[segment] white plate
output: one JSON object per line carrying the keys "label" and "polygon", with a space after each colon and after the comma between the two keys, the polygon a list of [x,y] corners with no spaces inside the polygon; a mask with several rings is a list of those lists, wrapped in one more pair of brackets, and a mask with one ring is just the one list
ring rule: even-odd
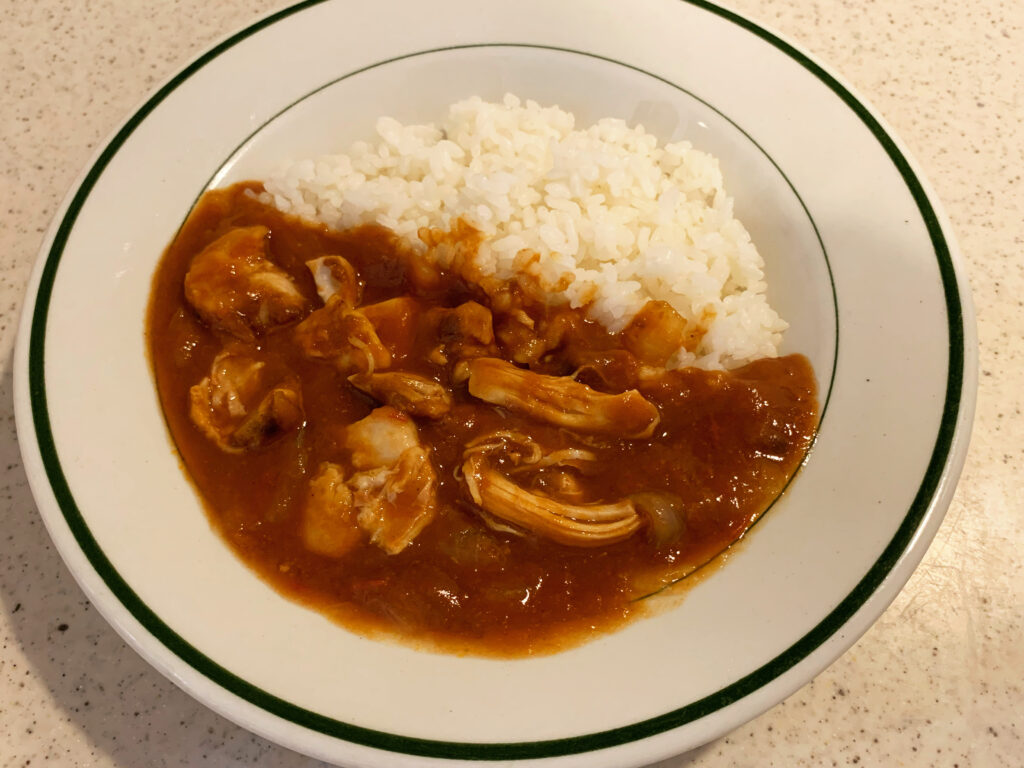
{"label": "white plate", "polygon": [[[624,3],[530,0],[503,3],[386,1],[373,3],[309,2],[267,18],[216,46],[155,92],[98,154],[55,218],[30,285],[17,351],[16,412],[26,468],[43,518],[70,570],[106,618],[153,665],[203,702],[253,731],[307,754],[352,765],[396,766],[455,760],[598,766],[642,765],[712,740],[784,698],[845,651],[891,601],[920,559],[949,502],[966,453],[976,379],[974,323],[949,225],[897,140],[850,89],[807,55],[743,18],[705,3],[657,0]],[[381,113],[412,121],[439,119],[447,103],[475,93],[495,100],[507,91],[574,110],[583,122],[608,114],[643,122],[663,140],[685,137],[719,157],[738,210],[766,258],[772,302],[792,324],[784,350],[808,354],[819,377],[824,414],[815,449],[794,483],[727,565],[693,589],[679,607],[573,651],[539,659],[503,661],[438,656],[359,638],[281,597],[247,571],[211,531],[169,444],[146,359],[142,323],[154,264],[199,194],[209,186],[261,175],[284,159],[342,148],[349,139],[368,136]]]}

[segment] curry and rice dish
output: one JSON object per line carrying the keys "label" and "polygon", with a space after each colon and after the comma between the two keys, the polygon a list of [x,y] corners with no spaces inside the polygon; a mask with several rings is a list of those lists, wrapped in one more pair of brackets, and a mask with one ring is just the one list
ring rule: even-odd
{"label": "curry and rice dish", "polygon": [[[759,261],[714,177],[688,188],[673,177],[693,172],[687,148],[662,148],[617,121],[588,135],[601,146],[588,148],[565,114],[508,98],[497,106],[474,100],[454,105],[446,127],[378,125],[381,145],[358,145],[346,156],[205,194],[163,257],[153,284],[148,321],[149,348],[167,424],[212,523],[236,553],[275,588],[360,632],[419,642],[444,651],[513,656],[550,652],[585,640],[639,615],[644,597],[682,578],[739,539],[785,486],[807,452],[817,421],[814,374],[805,357],[774,355],[783,324],[766,305]],[[638,140],[674,193],[645,180],[630,184],[614,157],[636,158]],[[640,216],[689,219],[685,244],[653,223],[624,222],[623,193]],[[604,171],[566,169],[561,150]],[[659,248],[684,266],[675,277],[667,272]],[[608,243],[642,258],[611,258]],[[615,227],[638,232],[631,243]],[[692,265],[706,249],[702,274]],[[657,204],[673,193],[675,209]]]}

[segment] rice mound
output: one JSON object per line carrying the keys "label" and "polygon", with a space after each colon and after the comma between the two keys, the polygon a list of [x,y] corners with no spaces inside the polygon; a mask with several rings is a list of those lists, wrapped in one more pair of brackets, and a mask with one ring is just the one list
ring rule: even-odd
{"label": "rice mound", "polygon": [[476,257],[480,273],[507,281],[531,273],[554,302],[587,307],[588,315],[616,333],[651,299],[667,300],[686,320],[706,331],[693,351],[681,348],[669,363],[670,367],[732,368],[761,357],[775,356],[786,324],[767,303],[762,260],[743,225],[733,215],[733,201],[725,192],[717,160],[684,141],[660,145],[655,137],[618,119],[605,119],[578,131],[572,113],[506,95],[501,103],[489,103],[475,97],[453,104],[441,125],[403,125],[389,116],[377,120],[375,142],[355,142],[346,153],[293,162],[266,180],[264,198],[283,211],[339,229],[371,223],[388,227],[418,247],[427,248],[417,236],[421,228],[451,229],[460,217],[485,235]]}

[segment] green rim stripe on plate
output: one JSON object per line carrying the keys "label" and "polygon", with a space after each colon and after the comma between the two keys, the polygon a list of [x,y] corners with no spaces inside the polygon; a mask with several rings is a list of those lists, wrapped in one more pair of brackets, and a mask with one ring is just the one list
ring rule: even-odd
{"label": "green rim stripe on plate", "polygon": [[95,541],[77,507],[59,462],[49,422],[45,389],[44,348],[48,308],[59,261],[78,214],[103,170],[134,130],[172,91],[218,55],[273,23],[325,0],[308,0],[253,24],[199,57],[154,94],[122,127],[89,170],[59,225],[42,271],[30,332],[28,376],[33,421],[42,460],[54,495],[76,541],[98,574],[136,620],[173,653],[215,683],[261,709],[302,726],[355,743],[391,751],[425,756],[480,760],[540,758],[602,749],[664,732],[728,706],[775,679],[813,652],[858,611],[902,556],[924,518],[940,480],[950,449],[960,406],[964,358],[962,314],[954,267],[938,220],[922,186],[895,143],[865,107],[834,78],[796,49],[748,20],[702,0],[678,0],[731,21],[782,51],[818,78],[857,115],[877,139],[898,170],[917,204],[935,251],[946,301],[949,339],[949,366],[944,408],[932,455],[914,500],[898,530],[877,561],[849,595],[811,631],[775,659],[723,689],[689,705],[648,720],[594,734],[556,740],[515,743],[459,743],[414,738],[365,729],[310,712],[256,688],[202,654],[174,632],[146,606],[118,574]]}

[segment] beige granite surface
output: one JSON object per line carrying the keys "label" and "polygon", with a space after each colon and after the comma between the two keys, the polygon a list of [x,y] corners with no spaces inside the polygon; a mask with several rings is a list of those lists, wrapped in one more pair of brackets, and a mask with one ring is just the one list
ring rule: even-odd
{"label": "beige granite surface", "polygon": [[[880,110],[916,157],[949,214],[968,265],[978,315],[980,385],[971,452],[952,507],[924,561],[900,596],[866,635],[816,680],[753,722],[698,751],[663,762],[659,766],[1023,766],[1024,753],[1024,489],[1019,468],[1024,464],[1024,181],[1024,3],[1015,0],[734,0],[730,6],[793,39],[838,71]],[[0,443],[0,766],[232,766],[246,764],[310,767],[316,763],[249,734],[195,703],[133,653],[92,609],[51,546],[29,493],[15,437],[11,389],[11,361],[18,314],[37,248],[55,208],[97,145],[150,89],[214,40],[281,5],[277,0],[38,0],[0,0]]]}

